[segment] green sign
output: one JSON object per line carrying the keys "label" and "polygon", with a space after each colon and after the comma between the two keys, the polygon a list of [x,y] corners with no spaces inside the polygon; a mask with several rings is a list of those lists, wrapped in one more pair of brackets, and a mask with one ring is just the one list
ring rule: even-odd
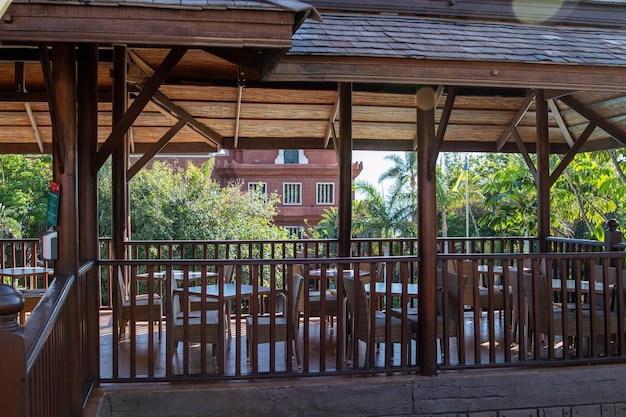
{"label": "green sign", "polygon": [[52,226],[57,226],[58,213],[60,190],[60,184],[53,181],[51,181],[50,184],[48,196],[48,200],[46,216],[46,221]]}

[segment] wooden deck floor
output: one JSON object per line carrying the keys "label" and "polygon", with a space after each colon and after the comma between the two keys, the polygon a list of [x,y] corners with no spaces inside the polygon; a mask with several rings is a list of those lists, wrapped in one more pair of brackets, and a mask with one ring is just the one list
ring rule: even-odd
{"label": "wooden deck floor", "polygon": [[[507,362],[504,345],[504,320],[497,314],[492,318],[483,313],[479,320],[480,339],[476,342],[475,337],[474,312],[465,312],[465,363],[471,365],[479,361],[483,364]],[[295,359],[292,360],[293,372],[301,372],[314,373],[322,371],[334,372],[337,368],[336,330],[327,325],[323,327],[325,338],[323,350],[320,345],[320,320],[312,317],[309,328],[309,340],[305,357],[306,365],[300,369],[296,366]],[[100,340],[101,376],[105,379],[113,377],[113,362],[112,317],[110,311],[102,311],[100,317]],[[225,367],[225,375],[237,375],[236,361],[240,364],[240,376],[252,373],[250,362],[246,359],[245,320],[241,326],[240,343],[238,351],[234,335],[231,341],[231,348],[226,350]],[[148,340],[147,323],[137,323],[137,331],[135,376],[140,377],[148,375]],[[162,377],[166,375],[166,343],[165,328],[160,341],[155,328],[153,335],[155,355],[154,377]],[[118,378],[128,378],[131,374],[131,344],[127,336],[119,342],[118,357],[119,361]],[[191,344],[189,348],[189,374],[202,374],[200,367],[200,344]],[[270,372],[269,358],[270,354],[269,344],[259,345],[259,372]],[[284,349],[285,343],[276,343],[275,372],[285,372]],[[173,371],[175,375],[183,373],[183,347],[181,342],[173,358]],[[207,360],[207,375],[216,373],[216,361],[210,345],[206,348]],[[456,339],[452,338],[450,342],[450,358],[452,367],[458,363]],[[508,353],[510,362],[518,362],[518,346],[512,343]],[[385,358],[383,345],[377,353],[375,366],[383,367]],[[400,349],[399,345],[394,345],[394,365],[399,365]],[[361,367],[365,357],[365,344],[360,342],[359,353]],[[303,346],[303,326],[300,330],[299,344],[302,354]],[[415,341],[412,341],[412,360],[415,364]],[[562,355],[562,345],[556,344],[556,355]],[[442,361],[441,352],[438,352],[438,361]],[[344,368],[348,368],[352,365],[348,363]],[[478,346],[479,356],[475,355]]]}

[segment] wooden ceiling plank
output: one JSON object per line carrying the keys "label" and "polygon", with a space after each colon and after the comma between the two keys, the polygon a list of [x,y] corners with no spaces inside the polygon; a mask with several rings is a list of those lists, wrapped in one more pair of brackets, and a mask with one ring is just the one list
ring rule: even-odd
{"label": "wooden ceiling plank", "polygon": [[537,171],[535,166],[529,155],[528,151],[519,134],[516,128],[514,126],[511,131],[511,135],[513,136],[517,146],[527,165],[536,183],[537,181]]}
{"label": "wooden ceiling plank", "polygon": [[574,141],[568,128],[554,100],[555,99],[548,99],[547,102],[551,113],[553,117],[556,121],[565,139],[570,147],[574,145]]}
{"label": "wooden ceiling plank", "polygon": [[545,96],[546,100],[551,100],[575,93],[575,91],[571,90],[552,90],[546,89],[545,92]]}
{"label": "wooden ceiling plank", "polygon": [[220,134],[195,118],[185,110],[174,103],[164,94],[157,90],[153,93],[152,101],[156,104],[163,107],[182,119],[183,119],[195,130],[204,137],[217,148],[217,151],[221,150],[223,138]]}
{"label": "wooden ceiling plank", "polygon": [[597,127],[594,122],[590,122],[587,127],[582,133],[578,139],[573,145],[550,176],[549,184],[552,186],[575,156],[587,141],[593,131]]}
{"label": "wooden ceiling plank", "polygon": [[589,109],[579,101],[570,96],[560,97],[561,101],[596,125],[620,142],[626,147],[626,134],[618,128],[604,119],[600,117],[593,111]]}
{"label": "wooden ceiling plank", "polygon": [[120,120],[118,124],[114,126],[109,136],[103,145],[102,145],[94,158],[95,171],[98,171],[113,151],[121,142],[125,134],[158,89],[163,83],[169,74],[177,64],[187,51],[187,47],[178,46],[171,49],[166,57],[137,97],[129,107]]}
{"label": "wooden ceiling plank", "polygon": [[44,151],[43,141],[36,121],[30,103],[26,102],[25,101],[24,106],[32,127],[40,152],[43,153]]}
{"label": "wooden ceiling plank", "polygon": [[531,105],[535,97],[535,91],[531,91],[527,96],[522,106],[518,110],[517,114],[512,118],[507,127],[500,137],[496,141],[497,146],[497,150],[501,149],[505,143],[506,143],[512,132],[526,113]]}
{"label": "wooden ceiling plank", "polygon": [[140,169],[144,167],[158,152],[166,146],[169,142],[187,123],[184,119],[180,119],[161,139],[148,151],[137,161],[128,169],[127,174],[127,178],[129,182],[132,179]]}

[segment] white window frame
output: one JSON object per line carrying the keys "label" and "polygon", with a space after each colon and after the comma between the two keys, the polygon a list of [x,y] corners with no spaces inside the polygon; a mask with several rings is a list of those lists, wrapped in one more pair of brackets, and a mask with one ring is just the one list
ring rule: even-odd
{"label": "white window frame", "polygon": [[[283,182],[283,200],[282,205],[302,205],[302,182]],[[295,188],[298,187],[297,194],[298,192],[297,198],[297,202],[294,202],[292,197],[288,200],[287,196],[292,196],[290,195],[295,194],[294,190],[288,192],[288,188]]]}
{"label": "white window frame", "polygon": [[301,226],[284,226],[284,228],[288,231],[289,237],[296,236],[298,240],[299,239],[303,239],[304,237],[304,228]]}
{"label": "white window frame", "polygon": [[317,182],[316,185],[316,204],[321,205],[334,205],[335,185],[333,182]]}
{"label": "white window frame", "polygon": [[268,188],[267,182],[259,181],[255,181],[257,182],[248,182],[248,192],[255,191],[259,189],[259,185],[261,185],[261,191],[259,191],[263,194],[264,198],[264,201],[267,202],[267,186]]}
{"label": "white window frame", "polygon": [[[279,149],[278,154],[274,162],[276,164],[284,164],[284,151],[283,149]],[[308,164],[309,162],[304,153],[304,149],[300,149],[299,152],[299,164]]]}

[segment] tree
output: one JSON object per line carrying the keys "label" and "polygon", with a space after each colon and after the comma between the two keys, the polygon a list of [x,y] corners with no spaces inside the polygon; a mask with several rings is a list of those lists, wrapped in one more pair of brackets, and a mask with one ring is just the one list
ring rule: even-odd
{"label": "tree", "polygon": [[[259,192],[242,192],[237,183],[222,187],[210,178],[214,160],[210,160],[199,167],[190,164],[184,168],[160,161],[155,161],[151,167],[140,170],[130,183],[131,229],[131,239],[136,240],[203,240],[284,239],[288,238],[287,231],[273,224],[273,219],[277,212],[278,196],[274,193],[267,196]],[[110,178],[100,178],[100,207],[101,231],[110,230]]]}
{"label": "tree", "polygon": [[[46,220],[47,200],[49,184],[52,177],[52,155],[0,155],[0,203],[3,207],[4,217],[7,222],[12,224],[11,229],[15,232],[20,232],[22,237],[39,237],[48,227]],[[17,221],[17,225],[9,219]]]}

